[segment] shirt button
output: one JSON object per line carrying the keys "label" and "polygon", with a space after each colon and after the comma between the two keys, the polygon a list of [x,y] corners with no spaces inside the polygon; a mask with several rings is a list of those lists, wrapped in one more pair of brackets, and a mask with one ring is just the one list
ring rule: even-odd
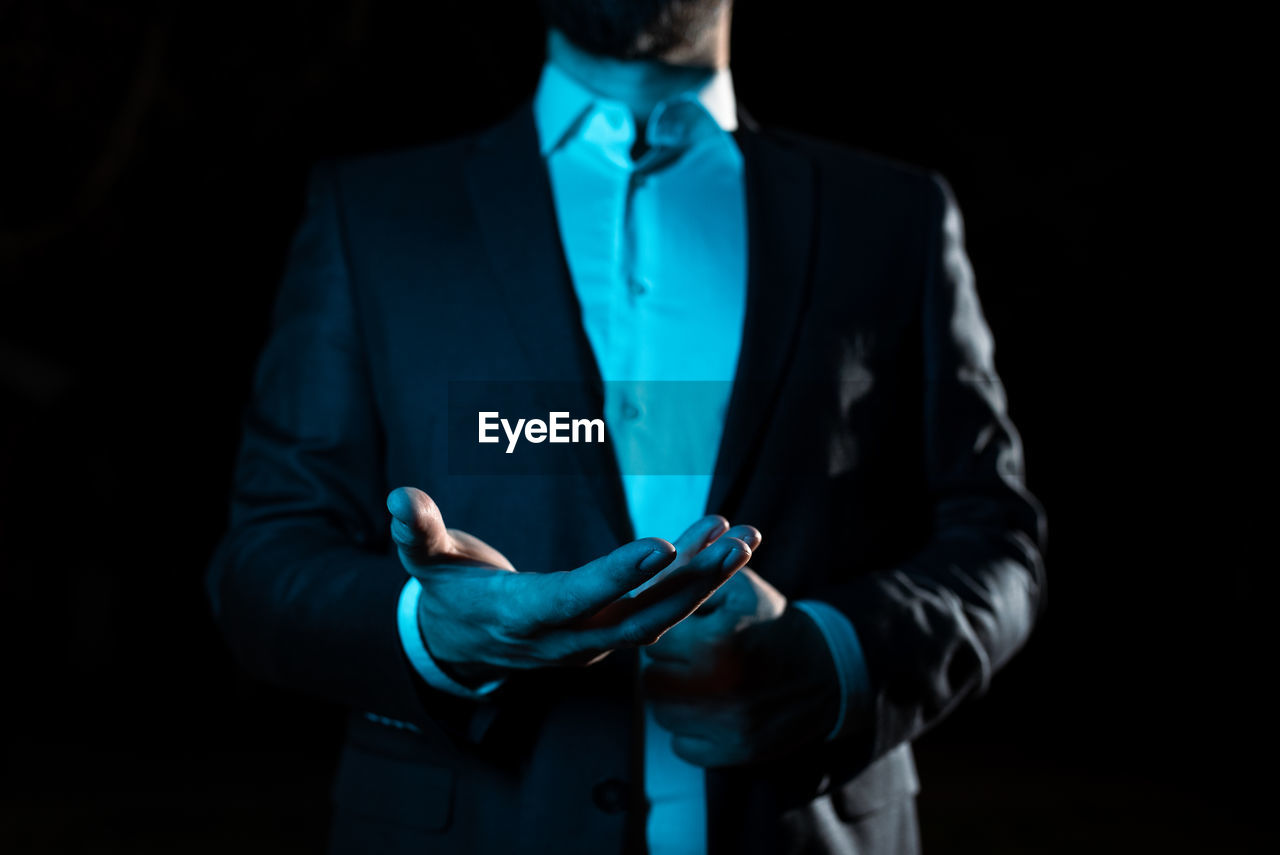
{"label": "shirt button", "polygon": [[597,783],[592,789],[592,799],[597,808],[603,812],[613,814],[626,810],[629,791],[627,783],[617,779],[607,779]]}
{"label": "shirt button", "polygon": [[631,294],[636,297],[645,296],[651,289],[651,285],[645,278],[633,276],[629,278],[628,287]]}
{"label": "shirt button", "polygon": [[627,420],[634,420],[639,418],[640,414],[640,408],[632,402],[628,401],[623,403],[621,410],[623,418]]}

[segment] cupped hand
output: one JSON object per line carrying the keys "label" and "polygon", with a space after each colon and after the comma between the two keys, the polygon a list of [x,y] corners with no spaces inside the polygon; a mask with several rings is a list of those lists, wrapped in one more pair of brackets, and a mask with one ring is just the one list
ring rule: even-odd
{"label": "cupped hand", "polygon": [[[576,569],[547,572],[518,572],[503,554],[477,537],[445,526],[440,510],[425,492],[409,486],[391,491],[387,504],[392,517],[391,530],[403,568],[423,585],[417,616],[424,643],[435,661],[461,680],[478,683],[518,669],[592,664],[615,649],[649,645],[696,610],[750,559],[752,549],[745,540],[733,535],[723,517],[709,516],[699,520],[673,544],[658,538],[638,539]],[[743,526],[738,532],[750,536],[755,530]]]}

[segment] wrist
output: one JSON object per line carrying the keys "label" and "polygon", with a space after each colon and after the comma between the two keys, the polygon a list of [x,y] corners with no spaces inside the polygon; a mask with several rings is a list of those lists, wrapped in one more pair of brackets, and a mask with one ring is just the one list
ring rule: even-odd
{"label": "wrist", "polygon": [[422,611],[423,589],[417,578],[410,578],[402,589],[398,604],[396,620],[403,649],[413,669],[429,686],[440,691],[466,698],[477,699],[497,689],[502,681],[498,673],[491,677],[487,671],[458,668],[456,663],[450,663],[448,673],[435,657],[435,653],[428,649],[426,635],[423,631]]}
{"label": "wrist", "polygon": [[419,611],[418,622],[418,632],[424,648],[438,667],[448,678],[473,691],[479,690],[483,685],[502,679],[507,671],[499,666],[485,663],[455,659],[447,655],[439,655],[433,647],[425,630],[423,616]]}

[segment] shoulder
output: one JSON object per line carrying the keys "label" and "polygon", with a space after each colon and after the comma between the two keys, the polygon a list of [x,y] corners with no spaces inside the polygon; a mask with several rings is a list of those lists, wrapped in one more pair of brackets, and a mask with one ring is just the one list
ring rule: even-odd
{"label": "shoulder", "polygon": [[773,127],[756,127],[749,132],[802,155],[814,165],[820,186],[829,193],[836,192],[848,198],[857,198],[882,206],[904,205],[918,211],[937,212],[946,207],[952,198],[951,188],[944,176],[936,170],[880,154],[852,145],[818,137],[790,129]]}
{"label": "shoulder", "polygon": [[326,158],[318,161],[312,166],[312,183],[324,183],[344,201],[393,194],[418,181],[436,182],[442,177],[456,174],[474,134],[443,141],[360,154]]}
{"label": "shoulder", "polygon": [[526,102],[486,126],[448,138],[427,143],[321,160],[312,167],[314,175],[330,183],[346,201],[392,196],[404,198],[429,186],[434,196],[461,188],[470,154],[478,148],[507,145],[526,131],[532,135],[532,117]]}

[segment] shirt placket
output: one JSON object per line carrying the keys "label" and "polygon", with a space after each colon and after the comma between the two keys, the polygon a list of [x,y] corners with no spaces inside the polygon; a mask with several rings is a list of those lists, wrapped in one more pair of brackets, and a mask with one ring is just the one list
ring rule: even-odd
{"label": "shirt placket", "polygon": [[610,287],[610,352],[611,377],[606,378],[606,416],[609,420],[619,455],[619,465],[624,477],[643,467],[643,418],[644,414],[642,348],[648,338],[647,319],[644,311],[642,277],[637,272],[638,251],[643,236],[636,231],[641,225],[635,209],[636,194],[642,189],[650,177],[628,161],[627,165],[617,165],[616,211]]}

